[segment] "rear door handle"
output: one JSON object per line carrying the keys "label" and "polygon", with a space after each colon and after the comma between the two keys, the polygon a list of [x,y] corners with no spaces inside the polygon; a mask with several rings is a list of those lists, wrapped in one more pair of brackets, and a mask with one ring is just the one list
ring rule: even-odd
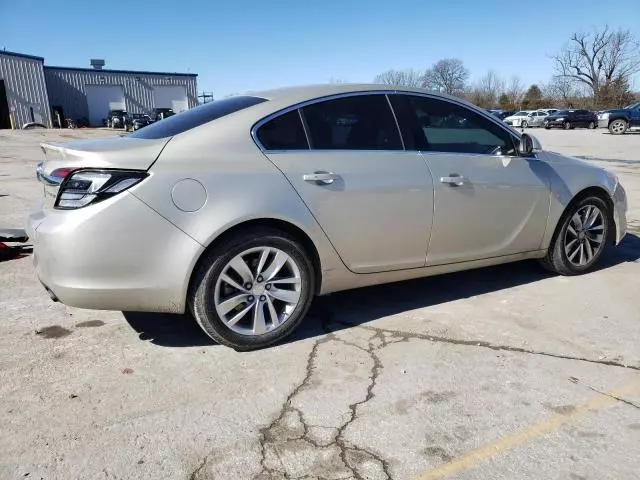
{"label": "rear door handle", "polygon": [[449,176],[445,176],[440,178],[440,182],[452,186],[462,186],[465,182],[465,178],[458,174],[450,174]]}
{"label": "rear door handle", "polygon": [[313,182],[318,185],[326,184],[330,184],[334,182],[334,181],[338,176],[331,172],[317,171],[311,174],[303,174],[303,180],[309,182]]}

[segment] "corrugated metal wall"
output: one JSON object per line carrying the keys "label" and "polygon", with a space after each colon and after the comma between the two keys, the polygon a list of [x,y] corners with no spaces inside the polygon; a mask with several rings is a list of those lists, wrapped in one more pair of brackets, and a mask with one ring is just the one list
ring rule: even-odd
{"label": "corrugated metal wall", "polygon": [[85,85],[119,85],[123,87],[127,111],[131,113],[151,113],[154,107],[153,92],[153,86],[180,85],[186,87],[189,109],[197,105],[197,84],[195,76],[163,74],[129,73],[111,72],[107,70],[93,70],[68,69],[56,67],[43,67],[51,106],[62,106],[65,117],[77,120],[89,117],[85,88]]}
{"label": "corrugated metal wall", "polygon": [[13,114],[15,127],[19,128],[24,124],[32,121],[32,110],[35,121],[42,121],[46,126],[51,126],[51,119],[42,60],[5,54],[0,50],[0,78],[4,80],[6,90],[9,109]]}

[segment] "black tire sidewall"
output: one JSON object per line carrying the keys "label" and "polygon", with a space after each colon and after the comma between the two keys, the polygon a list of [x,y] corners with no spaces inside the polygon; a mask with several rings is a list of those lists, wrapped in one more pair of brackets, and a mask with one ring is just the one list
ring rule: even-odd
{"label": "black tire sidewall", "polygon": [[565,122],[563,126],[564,128],[564,129],[568,130],[571,129],[571,125],[572,126],[570,122]]}
{"label": "black tire sidewall", "polygon": [[[562,221],[562,226],[558,233],[557,238],[554,240],[553,263],[558,264],[566,271],[560,273],[572,275],[580,274],[590,270],[598,261],[605,249],[611,226],[611,217],[607,203],[599,197],[595,196],[588,196],[574,204],[565,214]],[[604,229],[603,245],[593,258],[590,263],[584,266],[579,266],[572,264],[569,260],[564,247],[564,241],[569,224],[571,219],[576,212],[586,205],[593,205],[599,208],[603,215]]]}
{"label": "black tire sidewall", "polygon": [[[315,285],[312,265],[305,250],[293,239],[277,232],[253,232],[226,243],[208,254],[201,262],[195,274],[190,301],[194,316],[199,324],[208,335],[218,342],[238,350],[250,350],[264,347],[275,343],[289,335],[297,327],[304,317],[314,297]],[[216,282],[223,269],[232,258],[242,252],[255,247],[273,247],[285,251],[296,263],[301,273],[301,298],[295,309],[283,325],[270,332],[257,336],[242,335],[229,329],[217,314],[214,303],[214,294]]]}

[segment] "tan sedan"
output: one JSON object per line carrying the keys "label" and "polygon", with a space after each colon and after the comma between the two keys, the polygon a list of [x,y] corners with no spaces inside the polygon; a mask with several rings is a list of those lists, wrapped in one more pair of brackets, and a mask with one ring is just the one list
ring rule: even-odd
{"label": "tan sedan", "polygon": [[368,85],[330,85],[281,89],[219,100],[163,120],[122,138],[42,146],[47,158],[38,167],[38,176],[45,185],[42,203],[29,218],[28,229],[34,243],[36,271],[53,299],[82,308],[171,312],[191,311],[206,333],[221,343],[243,350],[267,346],[289,335],[303,319],[314,296],[352,288],[534,258],[559,274],[574,275],[593,268],[607,244],[616,245],[625,234],[626,196],[614,174],[579,160],[543,150],[534,137],[519,133],[491,115],[459,99],[419,90]]}

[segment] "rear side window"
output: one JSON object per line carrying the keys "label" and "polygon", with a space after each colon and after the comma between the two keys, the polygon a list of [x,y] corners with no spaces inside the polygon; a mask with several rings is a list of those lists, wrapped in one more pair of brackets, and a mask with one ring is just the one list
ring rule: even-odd
{"label": "rear side window", "polygon": [[406,148],[425,151],[482,154],[494,154],[500,151],[504,154],[511,155],[516,154],[514,141],[509,132],[490,120],[467,108],[449,101],[419,96],[401,95],[395,94],[390,97],[402,129]]}
{"label": "rear side window", "polygon": [[191,109],[156,122],[129,135],[134,138],[151,139],[167,138],[181,133],[232,113],[266,101],[266,99],[249,96],[237,96],[214,101]]}
{"label": "rear side window", "polygon": [[306,106],[302,109],[307,125],[312,149],[329,150],[335,149],[354,150],[402,150],[402,144],[397,126],[385,95],[359,95],[325,101]]}
{"label": "rear side window", "polygon": [[294,110],[277,117],[264,124],[258,129],[257,136],[259,141],[266,150],[308,150],[309,147],[300,116],[298,110]]}

